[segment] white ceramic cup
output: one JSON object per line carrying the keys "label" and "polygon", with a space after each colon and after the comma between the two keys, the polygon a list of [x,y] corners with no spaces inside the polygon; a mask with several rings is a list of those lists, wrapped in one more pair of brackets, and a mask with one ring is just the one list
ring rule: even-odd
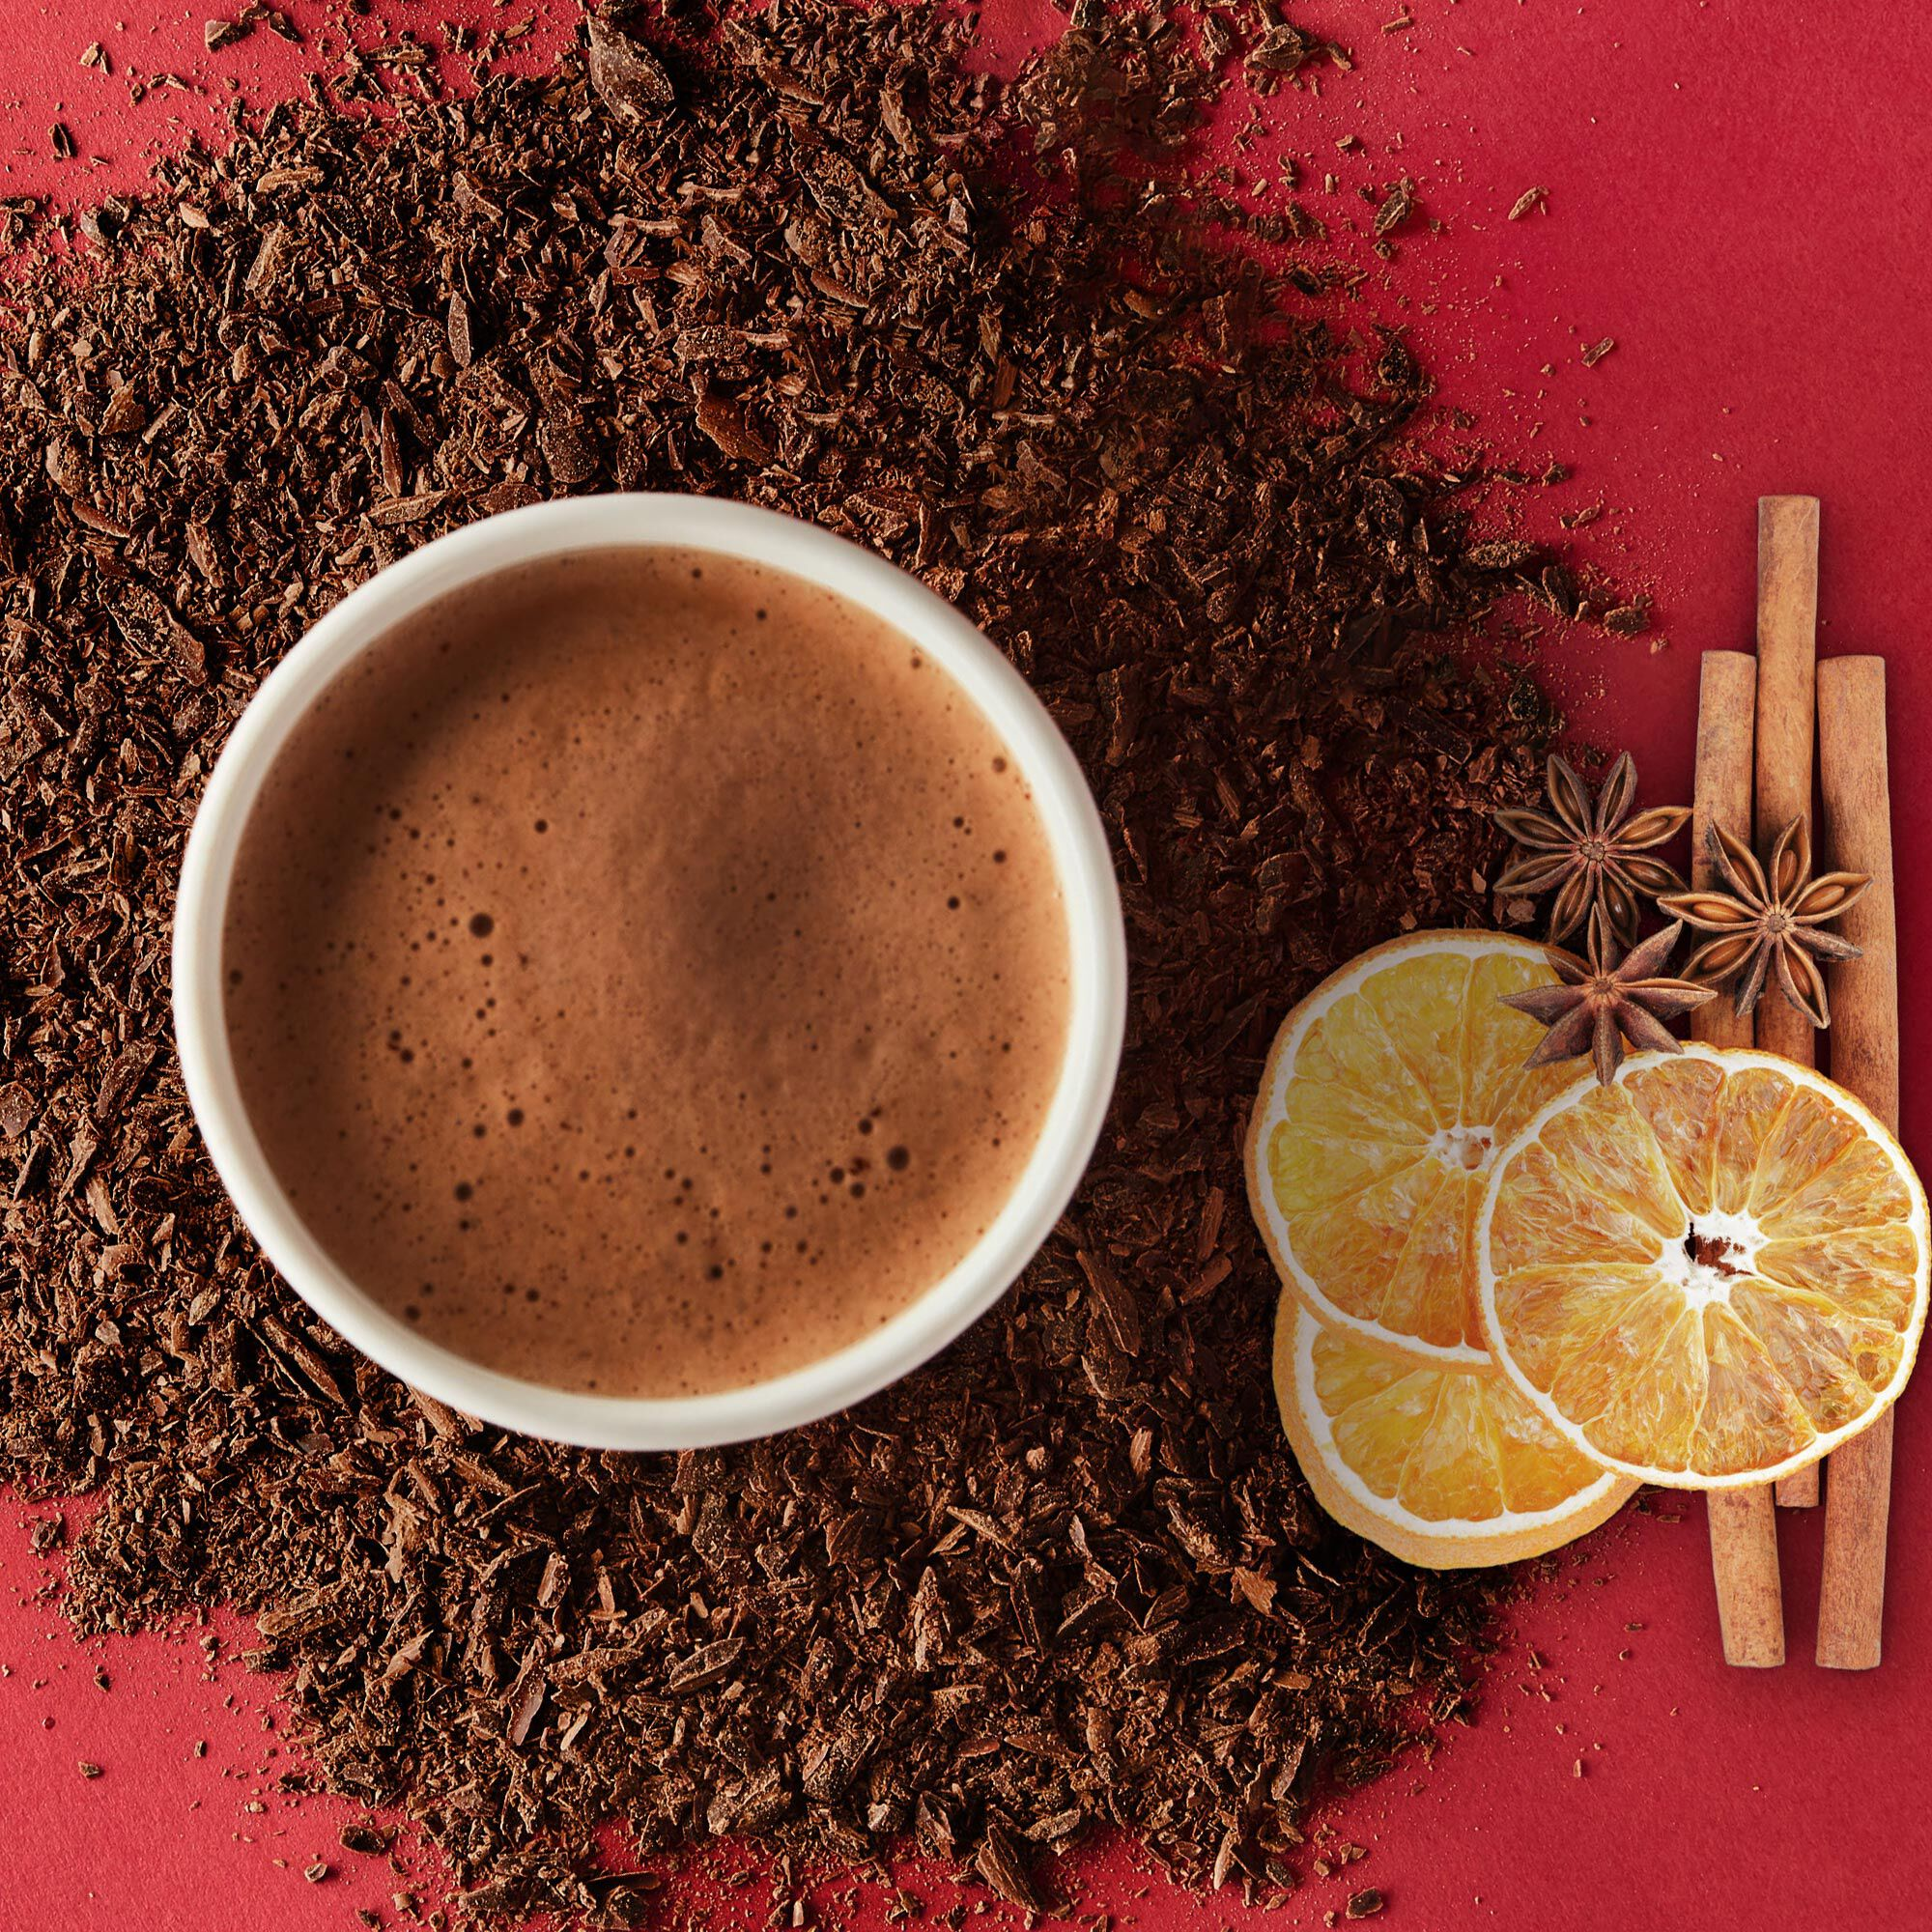
{"label": "white ceramic cup", "polygon": [[[1091,1157],[1116,1078],[1125,1018],[1125,951],[1119,900],[1104,831],[1078,765],[1043,707],[999,651],[957,611],[892,564],[813,526],[737,502],[676,495],[613,495],[545,503],[492,517],[436,541],[378,574],[322,618],[262,685],[232,734],[202,798],[184,860],[173,935],[174,1025],[188,1096],[214,1165],[247,1227],[291,1287],[346,1340],[415,1388],[489,1422],[553,1439],[622,1451],[690,1448],[763,1435],[838,1411],[911,1371],[944,1347],[1003,1295],[1055,1225]],[[752,560],[822,585],[887,621],[945,668],[981,710],[1028,779],[1054,858],[1067,919],[1071,994],[1065,1059],[1036,1151],[1006,1205],[973,1252],[887,1324],[839,1351],[767,1382],[686,1399],[623,1399],[564,1391],[489,1370],[423,1337],[357,1287],[295,1213],[265,1158],[241,1099],[224,1019],[222,941],[232,872],[244,826],[270,767],[304,710],[356,654],[415,611],[486,575],[549,555],[620,546],[677,546]]]}

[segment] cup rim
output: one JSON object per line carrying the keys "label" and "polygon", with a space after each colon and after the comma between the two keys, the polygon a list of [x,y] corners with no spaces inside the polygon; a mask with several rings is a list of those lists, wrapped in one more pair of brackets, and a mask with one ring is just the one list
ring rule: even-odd
{"label": "cup rim", "polygon": [[[616,493],[535,504],[483,518],[387,565],[322,615],[258,688],[221,751],[196,811],[178,881],[172,945],[173,1024],[187,1097],[212,1160],[242,1220],[283,1278],[346,1342],[414,1388],[483,1422],[579,1446],[631,1451],[700,1448],[772,1434],[844,1410],[930,1359],[1004,1295],[1059,1220],[1086,1170],[1111,1100],[1125,1030],[1125,940],[1111,853],[1093,794],[1065,738],[1020,673],[962,613],[895,564],[814,525],[739,501],[669,493]],[[983,1237],[955,1266],[878,1329],[830,1355],[761,1383],[690,1397],[636,1398],[571,1392],[490,1370],[414,1331],[353,1282],[296,1213],[271,1172],[242,1103],[223,1013],[221,949],[227,899],[242,834],[270,766],[306,707],[356,654],[412,612],[474,581],[548,555],[620,547],[674,547],[733,556],[800,577],[869,610],[928,653],[981,709],[1028,779],[1055,862],[1069,931],[1070,1015],[1061,1076],[1027,1168]]]}

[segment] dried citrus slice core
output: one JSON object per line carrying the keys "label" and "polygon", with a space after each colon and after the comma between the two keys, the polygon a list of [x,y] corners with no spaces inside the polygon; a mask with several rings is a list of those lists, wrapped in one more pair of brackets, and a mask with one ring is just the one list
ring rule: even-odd
{"label": "dried citrus slice core", "polygon": [[1391,1353],[1352,1332],[1325,1326],[1287,1295],[1276,1318],[1275,1380],[1286,1430],[1317,1497],[1333,1518],[1408,1561],[1436,1568],[1505,1562],[1546,1552],[1604,1521],[1637,1487],[1589,1461],[1563,1438],[1495,1368]]}
{"label": "dried citrus slice core", "polygon": [[1473,1227],[1494,1153],[1574,1073],[1564,1066],[1526,1073],[1522,1065],[1543,1036],[1536,1022],[1498,1004],[1500,995],[1555,981],[1542,947],[1501,935],[1425,931],[1378,948],[1329,978],[1290,1014],[1274,1043],[1250,1133],[1247,1175],[1254,1210],[1285,1281],[1308,1308],[1334,1325],[1468,1363],[1486,1359],[1473,1296]]}
{"label": "dried citrus slice core", "polygon": [[1860,1103],[1818,1074],[1767,1055],[1695,1048],[1629,1062],[1608,1089],[1587,1079],[1545,1105],[1495,1161],[1478,1224],[1478,1273],[1484,1332],[1515,1382],[1570,1442],[1612,1466],[1646,1480],[1695,1488],[1765,1481],[1815,1460],[1877,1417],[1908,1376],[1926,1313],[1929,1239],[1924,1192],[1898,1144]]}

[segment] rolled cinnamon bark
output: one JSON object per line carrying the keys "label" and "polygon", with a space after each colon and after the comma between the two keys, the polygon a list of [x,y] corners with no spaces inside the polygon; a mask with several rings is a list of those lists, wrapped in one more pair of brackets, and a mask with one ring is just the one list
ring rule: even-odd
{"label": "rolled cinnamon bark", "polygon": [[[1831,1072],[1895,1133],[1898,1125],[1899,1080],[1896,927],[1890,838],[1884,660],[1875,657],[1831,659],[1819,668],[1817,679],[1823,803],[1822,844],[1831,867],[1866,872],[1872,885],[1845,914],[1839,930],[1863,950],[1863,957],[1832,970]],[[1889,1412],[1831,1456],[1816,1659],[1825,1668],[1872,1668],[1881,1661],[1893,1418]]]}
{"label": "rolled cinnamon bark", "polygon": [[[1790,820],[1812,810],[1819,508],[1816,497],[1779,496],[1758,499],[1757,657],[1755,779],[1756,844],[1762,859]],[[1761,996],[1755,1014],[1758,1046],[1809,1066],[1816,1065],[1815,1030],[1783,997],[1774,978]],[[1816,1505],[1820,1492],[1816,1465],[1777,1484],[1777,1501],[1787,1507]]]}
{"label": "rolled cinnamon bark", "polygon": [[[1775,1512],[1771,1488],[1767,1486],[1746,1490],[1711,1492],[1707,1498],[1711,1550],[1724,1657],[1733,1666],[1769,1667],[1784,1662],[1784,1643]],[[1749,654],[1712,650],[1702,658],[1693,803],[1691,882],[1696,888],[1719,884],[1707,848],[1706,831],[1715,822],[1749,841],[1753,828],[1753,744],[1757,663]],[[1754,1034],[1751,1018],[1737,1015],[1728,997],[1699,1008],[1690,1018],[1692,1037],[1718,1046],[1751,1046]]]}

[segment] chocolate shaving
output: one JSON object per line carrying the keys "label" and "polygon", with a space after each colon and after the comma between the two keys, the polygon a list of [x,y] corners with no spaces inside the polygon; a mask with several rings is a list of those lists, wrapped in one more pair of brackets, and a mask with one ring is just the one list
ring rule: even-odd
{"label": "chocolate shaving", "polygon": [[672,106],[677,97],[668,72],[648,46],[601,18],[593,17],[588,24],[588,71],[591,84],[605,106],[625,122],[652,120]]}
{"label": "chocolate shaving", "polygon": [[998,1821],[989,1821],[972,1861],[979,1874],[999,1896],[1030,1913],[1042,1911],[1045,1901],[1031,1878],[1012,1835]]}

